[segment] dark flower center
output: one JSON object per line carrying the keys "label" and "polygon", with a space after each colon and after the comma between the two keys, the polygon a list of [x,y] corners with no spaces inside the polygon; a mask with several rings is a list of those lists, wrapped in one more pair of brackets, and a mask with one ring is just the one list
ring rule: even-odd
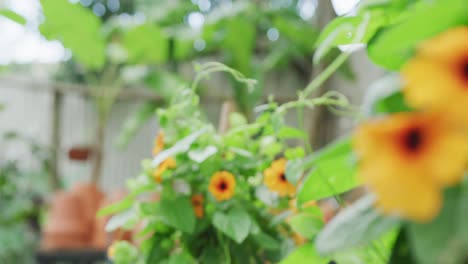
{"label": "dark flower center", "polygon": [[423,137],[422,132],[420,128],[412,128],[405,133],[403,137],[403,142],[404,146],[407,150],[411,152],[415,152],[419,150],[421,148],[423,141]]}
{"label": "dark flower center", "polygon": [[283,172],[280,176],[280,180],[284,182],[288,181],[287,180],[286,177],[284,173]]}
{"label": "dark flower center", "polygon": [[465,77],[468,78],[468,61],[466,61],[463,66],[463,72]]}
{"label": "dark flower center", "polygon": [[218,189],[221,191],[226,191],[228,187],[227,183],[225,181],[221,181],[218,186]]}

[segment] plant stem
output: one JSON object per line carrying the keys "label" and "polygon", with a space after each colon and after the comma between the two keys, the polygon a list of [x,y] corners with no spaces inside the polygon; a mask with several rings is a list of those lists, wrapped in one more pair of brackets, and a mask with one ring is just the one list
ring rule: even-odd
{"label": "plant stem", "polygon": [[[303,131],[305,131],[304,118],[304,106],[301,106],[297,108],[297,116],[298,124],[299,128]],[[305,147],[306,151],[306,153],[312,153],[312,148],[310,142],[309,134],[307,133],[306,132],[306,136],[303,140],[303,143]]]}
{"label": "plant stem", "polygon": [[304,90],[305,91],[301,94],[300,99],[304,99],[306,98],[319,87],[345,62],[349,57],[351,55],[348,53],[341,53],[334,61],[325,68],[323,72],[322,72],[315,78],[309,84]]}
{"label": "plant stem", "polygon": [[231,258],[229,248],[229,246],[227,242],[226,244],[223,238],[221,233],[217,231],[218,241],[219,239],[220,244],[222,244],[224,252],[225,258],[225,264],[231,264]]}

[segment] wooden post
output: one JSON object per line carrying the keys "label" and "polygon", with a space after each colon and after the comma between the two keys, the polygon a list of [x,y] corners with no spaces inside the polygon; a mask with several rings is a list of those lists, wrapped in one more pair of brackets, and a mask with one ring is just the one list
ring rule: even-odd
{"label": "wooden post", "polygon": [[[311,121],[310,126],[310,139],[312,147],[315,149],[319,148],[325,145],[328,138],[327,135],[327,128],[326,123],[330,121],[331,118],[328,113],[326,107],[320,106],[313,109]],[[329,21],[335,17],[332,5],[330,1],[318,1],[317,15],[318,17],[318,24],[319,28],[323,28],[327,25]],[[319,96],[329,90],[329,81],[326,81],[323,85],[312,94],[312,96]],[[324,69],[324,65],[321,64],[313,68],[313,78],[319,75]]]}
{"label": "wooden post", "polygon": [[230,126],[229,122],[229,118],[230,114],[234,112],[236,109],[236,103],[231,100],[227,101],[224,101],[221,107],[221,112],[219,117],[218,128],[219,133],[224,133],[229,130]]}
{"label": "wooden post", "polygon": [[50,181],[50,186],[55,190],[60,188],[61,184],[59,174],[59,170],[58,166],[59,160],[59,154],[61,146],[61,117],[60,115],[63,102],[63,95],[55,89],[52,94],[53,96],[52,101],[52,111],[51,134],[51,160],[50,165],[51,163],[50,173],[51,173],[49,181]]}

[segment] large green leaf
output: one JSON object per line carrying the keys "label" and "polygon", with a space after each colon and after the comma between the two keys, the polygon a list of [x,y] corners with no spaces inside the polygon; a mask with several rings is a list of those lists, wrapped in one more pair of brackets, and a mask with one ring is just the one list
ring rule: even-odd
{"label": "large green leaf", "polygon": [[169,49],[168,38],[164,31],[154,24],[147,23],[134,28],[125,33],[123,40],[123,45],[128,53],[129,60],[131,63],[144,64],[156,64],[165,62],[167,60]]}
{"label": "large green leaf", "polygon": [[242,243],[247,237],[250,231],[250,228],[252,223],[250,217],[246,211],[241,208],[236,207],[229,210],[227,214],[220,212],[216,212],[213,217],[213,225],[220,231],[238,243]]}
{"label": "large green leaf", "polygon": [[283,260],[279,263],[282,264],[310,264],[321,263],[325,264],[330,263],[331,259],[330,258],[322,257],[315,251],[314,246],[313,244],[305,244],[292,252]]}
{"label": "large green leaf", "polygon": [[399,225],[400,219],[382,216],[374,207],[375,198],[371,196],[365,196],[355,203],[345,209],[329,222],[317,237],[315,244],[318,252],[322,254],[328,254],[357,246],[361,246],[367,244],[380,237],[385,233]]}
{"label": "large green leaf", "polygon": [[[393,231],[388,232],[372,243],[364,246],[359,245],[355,247],[333,254],[333,258],[336,263],[353,263],[366,264],[370,263],[375,264],[387,264],[391,254],[392,248],[395,243],[397,232],[392,230]],[[406,263],[410,264],[415,262],[398,262],[401,263]]]}
{"label": "large green leaf", "polygon": [[73,55],[76,60],[87,68],[92,69],[99,69],[103,67],[105,62],[105,51],[106,45],[105,40],[101,32],[101,20],[93,14],[91,10],[84,7],[79,4],[73,4],[68,1],[60,0],[41,0],[45,21],[40,27],[41,32],[48,40],[57,39],[61,41],[65,47],[71,50]]}
{"label": "large green leaf", "polygon": [[309,157],[306,162],[306,167],[314,165],[322,161],[342,156],[347,155],[352,152],[352,146],[350,137],[345,137],[335,141],[324,148],[316,152]]}
{"label": "large green leaf", "polygon": [[24,25],[25,25],[27,21],[26,20],[25,18],[11,10],[7,9],[0,9],[0,16],[3,16],[19,24]]}
{"label": "large green leaf", "polygon": [[398,91],[388,96],[383,98],[376,102],[373,109],[375,113],[389,113],[406,112],[410,112],[415,110],[413,109],[406,104],[404,96],[402,92]]}
{"label": "large green leaf", "polygon": [[160,207],[160,216],[162,221],[168,225],[187,233],[191,233],[195,230],[196,220],[191,203],[187,197],[178,197],[174,199],[165,199],[161,200]]}
{"label": "large green leaf", "polygon": [[408,225],[408,234],[411,246],[416,258],[422,263],[461,263],[468,258],[468,253],[466,250],[468,246],[466,235],[467,224],[466,211],[462,211],[466,205],[462,205],[463,197],[467,193],[462,193],[461,188],[458,186],[447,190],[444,194],[444,206],[438,217],[429,223],[425,224],[412,223]]}
{"label": "large green leaf", "polygon": [[[415,49],[419,43],[435,35],[452,27],[464,24],[468,24],[468,6],[465,0],[438,0],[436,1],[421,1],[407,10],[408,14],[403,21],[392,26],[381,30],[369,43],[368,48],[368,53],[371,59],[376,63],[388,69],[397,70],[413,55]],[[438,21],[431,23],[427,21]]]}
{"label": "large green leaf", "polygon": [[356,166],[354,157],[351,152],[351,147],[349,141],[345,140],[332,145],[319,154],[312,160],[315,167],[309,175],[305,179],[298,193],[297,198],[299,205],[309,201],[313,201],[340,194],[349,190],[357,186],[358,183],[356,177]]}
{"label": "large green leaf", "polygon": [[293,184],[295,184],[300,180],[304,173],[304,168],[303,161],[300,159],[296,159],[292,160],[288,160],[285,171],[286,179]]}
{"label": "large green leaf", "polygon": [[319,218],[312,214],[305,212],[294,215],[290,219],[290,225],[293,230],[298,233],[302,236],[308,239],[313,239],[319,232],[322,228],[324,224],[323,218]]}
{"label": "large green leaf", "polygon": [[387,21],[387,18],[383,12],[372,11],[367,11],[356,16],[348,17],[340,17],[335,19],[324,28],[319,37],[316,43],[317,49],[314,55],[314,63],[318,63],[331,49],[339,45],[367,43],[380,27],[384,25]]}

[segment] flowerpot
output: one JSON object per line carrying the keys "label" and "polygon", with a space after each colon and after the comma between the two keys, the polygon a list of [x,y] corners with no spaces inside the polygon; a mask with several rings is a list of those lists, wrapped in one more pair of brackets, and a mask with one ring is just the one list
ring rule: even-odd
{"label": "flowerpot", "polygon": [[61,191],[55,193],[51,204],[48,219],[43,232],[43,239],[40,246],[45,249],[67,249],[85,247],[88,241],[89,229],[87,221],[82,217],[85,211],[85,206],[79,196],[74,193],[69,193]]}
{"label": "flowerpot", "polygon": [[92,183],[77,183],[72,187],[71,192],[77,195],[81,200],[85,208],[83,216],[86,221],[89,228],[89,233],[90,235],[89,240],[91,240],[92,230],[93,232],[93,226],[95,222],[97,217],[96,215],[101,203],[104,199],[105,195],[98,186]]}

